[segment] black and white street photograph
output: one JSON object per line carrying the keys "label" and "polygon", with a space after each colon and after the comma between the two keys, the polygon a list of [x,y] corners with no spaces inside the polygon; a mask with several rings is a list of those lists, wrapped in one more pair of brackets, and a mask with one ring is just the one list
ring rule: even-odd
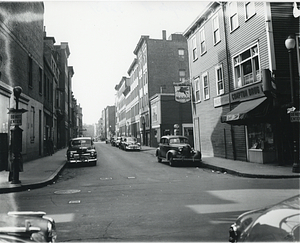
{"label": "black and white street photograph", "polygon": [[69,1],[52,0],[42,1],[5,1],[0,2],[0,242],[251,242],[300,242],[300,151],[299,147],[300,107],[300,2],[278,1],[168,1],[121,0]]}

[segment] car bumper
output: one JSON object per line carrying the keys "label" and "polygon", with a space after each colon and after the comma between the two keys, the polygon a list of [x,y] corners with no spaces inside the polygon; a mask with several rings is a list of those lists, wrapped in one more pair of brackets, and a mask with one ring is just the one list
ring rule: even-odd
{"label": "car bumper", "polygon": [[141,148],[137,146],[130,147],[132,146],[128,147],[125,147],[126,150],[139,150],[140,152]]}
{"label": "car bumper", "polygon": [[97,162],[97,158],[93,159],[71,159],[67,160],[67,163],[84,163]]}

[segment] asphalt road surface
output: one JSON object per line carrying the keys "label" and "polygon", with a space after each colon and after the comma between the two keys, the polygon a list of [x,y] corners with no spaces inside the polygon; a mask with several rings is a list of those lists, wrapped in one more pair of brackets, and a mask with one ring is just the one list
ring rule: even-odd
{"label": "asphalt road surface", "polygon": [[228,230],[230,225],[239,214],[246,211],[275,203],[297,194],[299,190],[299,179],[249,179],[215,172],[194,166],[187,166],[171,167],[166,163],[158,163],[154,155],[143,152],[126,152],[105,143],[96,143],[98,155],[98,166],[72,166],[65,169],[56,183],[46,187],[29,191],[5,194],[0,194],[1,213],[14,210],[25,210],[44,211],[56,221],[59,242],[126,241],[151,241],[164,242],[169,241],[228,242]]}

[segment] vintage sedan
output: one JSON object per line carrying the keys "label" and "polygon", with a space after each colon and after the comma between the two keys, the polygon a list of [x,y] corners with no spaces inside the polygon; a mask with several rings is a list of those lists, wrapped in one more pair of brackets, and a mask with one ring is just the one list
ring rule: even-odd
{"label": "vintage sedan", "polygon": [[141,146],[140,143],[138,143],[136,138],[134,137],[123,137],[120,143],[119,147],[124,150],[127,151],[132,150],[130,151],[136,150],[134,151],[139,151],[141,150]]}
{"label": "vintage sedan", "polygon": [[79,138],[74,138],[69,141],[69,145],[67,151],[67,163],[73,164],[76,163],[84,163],[94,165],[98,164],[97,163],[97,154],[93,141],[91,137],[77,137]]}
{"label": "vintage sedan", "polygon": [[235,223],[230,226],[229,233],[229,242],[300,242],[300,193],[299,195],[292,197],[281,202],[277,204],[260,209],[251,211],[244,213],[238,217]]}
{"label": "vintage sedan", "polygon": [[37,211],[13,211],[6,214],[0,215],[0,242],[55,242],[57,237],[55,221],[51,218],[47,217],[45,212]]}
{"label": "vintage sedan", "polygon": [[165,136],[161,137],[159,145],[156,151],[156,156],[159,163],[163,160],[161,159],[166,159],[169,163],[170,166],[174,166],[178,164],[180,162],[191,162],[200,163],[201,161],[201,152],[199,151],[194,150],[190,145],[187,137],[178,135],[167,135],[169,136]]}

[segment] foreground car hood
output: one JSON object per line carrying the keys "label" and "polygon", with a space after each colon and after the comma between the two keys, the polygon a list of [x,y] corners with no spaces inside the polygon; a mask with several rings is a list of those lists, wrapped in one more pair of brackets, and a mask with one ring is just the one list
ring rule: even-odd
{"label": "foreground car hood", "polygon": [[282,242],[289,241],[299,241],[300,209],[300,195],[297,195],[273,206],[267,207],[259,210],[255,210],[247,212],[238,217],[237,221],[230,228],[229,233],[230,235],[229,240],[230,242],[257,241],[267,241],[271,242],[278,241]]}

